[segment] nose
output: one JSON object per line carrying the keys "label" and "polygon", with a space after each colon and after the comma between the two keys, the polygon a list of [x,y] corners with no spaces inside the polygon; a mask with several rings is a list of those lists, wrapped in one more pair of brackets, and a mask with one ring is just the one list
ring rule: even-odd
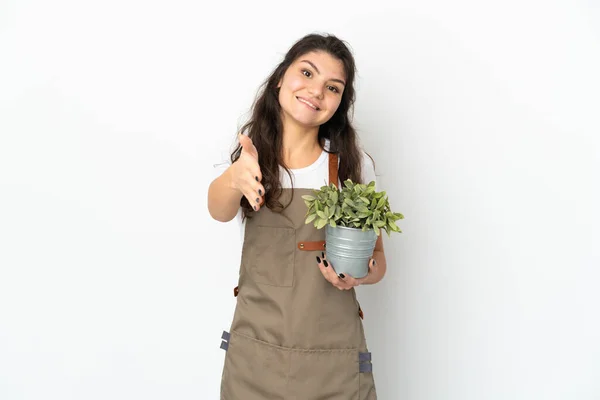
{"label": "nose", "polygon": [[323,89],[321,85],[317,84],[313,84],[313,85],[309,87],[309,93],[316,98],[321,99],[322,99],[323,95]]}

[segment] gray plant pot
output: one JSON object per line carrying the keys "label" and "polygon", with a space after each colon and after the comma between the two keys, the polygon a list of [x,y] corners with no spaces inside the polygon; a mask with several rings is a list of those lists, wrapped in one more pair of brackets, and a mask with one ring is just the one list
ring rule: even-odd
{"label": "gray plant pot", "polygon": [[372,256],[378,236],[373,230],[362,231],[362,229],[344,227],[338,226],[334,228],[327,224],[326,231],[326,244],[327,260],[331,262],[337,274],[343,273],[351,276],[355,278],[362,278],[368,274],[368,264]]}

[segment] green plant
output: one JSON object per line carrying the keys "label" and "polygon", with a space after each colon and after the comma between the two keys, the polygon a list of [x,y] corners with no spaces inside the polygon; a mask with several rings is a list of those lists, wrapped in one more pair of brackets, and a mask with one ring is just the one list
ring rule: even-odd
{"label": "green plant", "polygon": [[341,226],[353,228],[360,228],[364,231],[372,229],[379,235],[381,229],[385,229],[389,237],[392,232],[402,232],[394,222],[405,217],[400,213],[391,212],[387,195],[385,191],[375,192],[375,182],[373,181],[368,184],[354,183],[349,179],[344,182],[344,187],[340,190],[335,185],[323,186],[318,190],[314,190],[315,195],[307,195],[301,196],[308,208],[305,223],[308,224],[312,222],[317,229],[321,229],[328,224],[332,227]]}

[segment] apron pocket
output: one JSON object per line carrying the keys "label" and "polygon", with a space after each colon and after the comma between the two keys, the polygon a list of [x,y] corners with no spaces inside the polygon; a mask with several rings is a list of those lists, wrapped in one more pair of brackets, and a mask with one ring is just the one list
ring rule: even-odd
{"label": "apron pocket", "polygon": [[252,235],[246,241],[245,246],[248,258],[248,272],[255,282],[272,286],[289,287],[293,286],[295,253],[295,229],[283,227],[270,227],[258,226],[253,229]]}
{"label": "apron pocket", "polygon": [[289,353],[285,350],[245,336],[232,331],[224,365],[221,386],[221,400],[287,400],[287,367],[289,363]]}
{"label": "apron pocket", "polygon": [[298,351],[291,351],[291,362],[289,376],[290,394],[292,399],[313,400],[362,400],[359,396],[359,388],[360,384],[359,377],[357,350],[350,349],[346,350]]}

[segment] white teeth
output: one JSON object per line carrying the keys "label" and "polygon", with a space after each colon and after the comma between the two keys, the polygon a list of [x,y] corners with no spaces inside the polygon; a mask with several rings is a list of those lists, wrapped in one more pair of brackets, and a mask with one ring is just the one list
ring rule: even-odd
{"label": "white teeth", "polygon": [[306,101],[303,99],[299,98],[297,99],[311,107],[312,108],[316,110],[318,109],[317,107],[307,101]]}

